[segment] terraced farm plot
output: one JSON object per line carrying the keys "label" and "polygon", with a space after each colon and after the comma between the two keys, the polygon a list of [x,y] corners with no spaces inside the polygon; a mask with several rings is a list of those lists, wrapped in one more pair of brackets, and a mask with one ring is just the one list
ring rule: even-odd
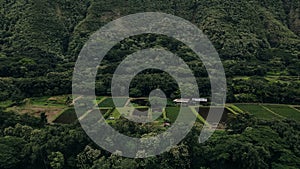
{"label": "terraced farm plot", "polygon": [[95,109],[93,110],[91,110],[87,112],[82,116],[78,119],[82,122],[86,124],[92,125],[96,123],[102,119],[100,115],[99,116],[99,111]]}
{"label": "terraced farm plot", "polygon": [[[178,107],[168,107],[165,109],[167,118],[169,118],[172,124],[173,123],[176,121],[176,120],[178,116],[180,108]],[[185,113],[193,114],[193,113],[189,107],[183,107],[184,114]],[[201,120],[197,119],[198,122],[201,122],[199,121]]]}
{"label": "terraced farm plot", "polygon": [[169,118],[172,123],[174,123],[175,122],[177,117],[179,113],[179,108],[177,107],[168,107],[165,109],[167,118]]}
{"label": "terraced farm plot", "polygon": [[149,113],[148,108],[137,108],[133,111],[133,115],[136,116],[144,117],[148,117]]}
{"label": "terraced farm plot", "polygon": [[254,115],[256,117],[262,119],[275,119],[280,118],[271,112],[267,110],[260,105],[256,104],[236,104],[234,105],[238,107],[242,110],[249,113]]}
{"label": "terraced farm plot", "polygon": [[150,104],[148,100],[149,99],[131,99],[130,101],[133,105],[140,106],[149,106]]}
{"label": "terraced farm plot", "polygon": [[70,108],[70,109],[65,110],[61,115],[56,118],[53,122],[56,123],[69,124],[75,122],[77,120],[77,116],[75,112],[74,108]]}
{"label": "terraced farm plot", "polygon": [[67,95],[59,95],[61,96],[45,97],[37,97],[31,98],[27,101],[31,103],[29,104],[40,106],[58,106],[62,107],[66,106],[66,102],[68,97]]}
{"label": "terraced farm plot", "polygon": [[85,114],[86,113],[85,110],[86,112],[86,107],[84,106],[79,106],[75,109],[79,111],[76,112],[79,117]]}
{"label": "terraced farm plot", "polygon": [[110,109],[100,109],[100,113],[104,116],[109,110],[110,112]]}
{"label": "terraced farm plot", "polygon": [[111,116],[115,118],[113,119],[119,119],[121,116],[120,111],[119,113],[117,109],[116,109],[112,112]]}
{"label": "terraced farm plot", "polygon": [[[211,108],[211,113],[215,113],[220,112],[222,108],[218,107],[200,107],[197,109],[199,109],[198,113],[202,116],[204,120],[206,119]],[[225,107],[220,121],[221,122],[227,122],[229,112],[230,113],[232,112],[230,111],[226,108]]]}
{"label": "terraced farm plot", "polygon": [[299,112],[296,110],[292,108],[287,105],[265,105],[265,107],[266,107],[278,114],[284,117],[291,119],[298,120],[300,121],[300,112]]}
{"label": "terraced farm plot", "polygon": [[116,103],[117,105],[115,106],[115,105],[112,98],[106,98],[104,101],[100,102],[98,106],[100,107],[116,107],[116,106],[119,107],[123,107],[128,99],[126,98],[114,98],[114,100],[118,103]]}
{"label": "terraced farm plot", "polygon": [[98,101],[104,98],[106,96],[96,96],[96,100]]}

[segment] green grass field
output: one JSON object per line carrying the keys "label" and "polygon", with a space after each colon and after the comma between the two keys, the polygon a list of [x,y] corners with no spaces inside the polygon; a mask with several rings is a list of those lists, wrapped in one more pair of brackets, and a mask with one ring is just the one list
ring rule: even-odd
{"label": "green grass field", "polygon": [[[179,112],[180,108],[178,107],[168,107],[165,109],[167,118],[169,118],[172,124],[173,123],[174,123],[178,117]],[[183,107],[184,114],[185,113],[189,113],[194,115],[194,114],[190,108],[188,107]],[[197,118],[196,121],[198,122],[202,122],[201,120]],[[185,120],[184,118],[183,120]],[[188,118],[187,120],[189,120]]]}
{"label": "green grass field", "polygon": [[296,110],[286,105],[265,105],[265,107],[266,107],[280,115],[284,117],[296,120],[300,120],[300,112],[299,112]]}
{"label": "green grass field", "polygon": [[[18,112],[22,114],[27,113],[32,115],[39,116],[38,112],[46,112],[49,120],[55,123],[70,123],[76,120],[77,118],[73,108],[69,107],[66,104],[67,97],[70,95],[60,95],[62,96],[44,97],[37,97],[26,99],[23,104],[17,107],[7,107],[12,103],[11,101],[1,102],[0,107],[7,108],[7,110],[13,110]],[[300,121],[300,106],[296,105],[292,106],[288,105],[264,104],[256,104],[237,103],[233,104],[229,104],[225,107],[234,113],[248,112],[258,118],[267,120],[288,118]],[[112,108],[115,106],[111,97],[101,96],[97,96],[97,101],[100,108],[102,109],[101,112],[107,120],[109,118],[116,120],[120,118],[120,113],[116,110]],[[155,113],[151,111],[149,117],[155,118],[153,120],[159,122],[163,122],[166,118],[170,119],[171,123],[174,123],[178,117],[180,107],[166,107],[162,115],[159,112]],[[128,115],[132,115],[133,111],[133,107],[124,107],[128,99],[120,97],[116,98],[117,104],[121,107],[117,107],[121,110],[128,113]],[[195,114],[190,108],[194,107],[186,107],[185,113],[190,113]],[[203,118],[197,118],[197,122],[198,121],[203,123],[205,117],[200,113]],[[137,108],[147,108],[147,106],[140,106]],[[171,100],[168,100],[170,105],[171,105]],[[202,109],[206,107],[201,107]]]}
{"label": "green grass field", "polygon": [[168,107],[165,109],[167,118],[169,118],[172,124],[173,123],[175,122],[177,117],[179,113],[179,107]]}
{"label": "green grass field", "polygon": [[66,106],[66,102],[68,95],[60,95],[62,96],[44,97],[37,97],[31,98],[28,100],[30,103],[30,104],[38,106],[61,106],[59,107],[64,106],[62,107]]}
{"label": "green grass field", "polygon": [[[106,98],[104,101],[100,102],[98,106],[101,107],[115,107],[115,105],[112,98]],[[126,102],[128,99],[126,98],[113,98],[116,100],[118,107],[120,107],[124,106]]]}
{"label": "green grass field", "polygon": [[235,106],[236,106],[242,110],[249,113],[254,115],[256,117],[262,119],[275,119],[280,118],[271,112],[265,109],[260,105],[256,104],[235,104]]}

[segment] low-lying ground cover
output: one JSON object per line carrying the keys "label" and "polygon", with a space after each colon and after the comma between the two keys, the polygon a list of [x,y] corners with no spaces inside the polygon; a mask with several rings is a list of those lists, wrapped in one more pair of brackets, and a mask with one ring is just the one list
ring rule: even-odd
{"label": "low-lying ground cover", "polygon": [[262,106],[258,104],[234,104],[238,107],[245,112],[247,112],[254,115],[256,117],[262,119],[275,119],[279,117],[277,116],[268,110],[266,109]]}
{"label": "low-lying ground cover", "polygon": [[296,120],[300,120],[300,112],[294,109],[287,105],[265,105],[265,107],[284,117]]}
{"label": "low-lying ground cover", "polygon": [[121,98],[123,97],[118,98],[114,98],[115,102],[116,100],[116,106],[114,103],[113,99],[109,97],[110,98],[107,98],[98,104],[99,107],[123,107],[127,101],[129,99],[127,98]]}

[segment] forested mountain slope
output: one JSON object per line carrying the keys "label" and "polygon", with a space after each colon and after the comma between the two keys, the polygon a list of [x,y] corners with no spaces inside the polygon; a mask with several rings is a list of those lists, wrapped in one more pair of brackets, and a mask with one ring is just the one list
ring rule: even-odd
{"label": "forested mountain slope", "polygon": [[[110,21],[125,15],[147,11],[159,11],[179,16],[190,21],[202,29],[213,43],[220,55],[224,65],[228,79],[229,93],[228,100],[242,102],[287,102],[296,103],[300,101],[299,83],[300,35],[300,2],[296,0],[283,0],[279,1],[265,0],[246,1],[196,0],[187,1],[181,0],[170,1],[148,0],[108,1],[96,0],[1,0],[0,41],[1,45],[0,50],[0,76],[1,100],[17,96],[21,98],[39,95],[50,95],[66,93],[70,93],[72,68],[83,45],[91,34]],[[169,41],[170,44],[165,46],[162,42],[163,37],[157,37],[147,46],[139,46],[139,41],[146,41],[150,37],[138,38],[133,38],[134,44],[127,43],[125,54],[131,53],[139,49],[159,45],[169,48],[177,44]],[[124,56],[124,50],[120,51],[117,46],[115,50],[108,55],[107,62],[112,70]],[[107,94],[109,84],[106,78],[114,71],[98,70],[105,73],[98,78],[104,81],[99,84],[99,94]],[[203,95],[210,95],[205,90],[210,83],[206,83],[199,87]],[[196,73],[196,77],[204,78],[206,73],[200,63],[200,73]],[[185,56],[189,55],[181,45],[177,45],[176,51],[180,51]],[[267,91],[254,91],[257,86]],[[253,88],[253,81],[259,84]],[[135,95],[143,95],[143,93],[135,93]],[[193,65],[191,58],[189,66]],[[30,90],[34,85],[35,91]],[[121,57],[116,60],[114,56]],[[155,80],[155,72],[152,76]],[[131,50],[133,45],[135,49]]]}

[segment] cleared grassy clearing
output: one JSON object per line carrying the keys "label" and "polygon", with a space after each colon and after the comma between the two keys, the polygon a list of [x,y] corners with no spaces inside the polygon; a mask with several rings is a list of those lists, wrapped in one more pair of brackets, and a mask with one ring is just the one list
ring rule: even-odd
{"label": "cleared grassy clearing", "polygon": [[238,107],[236,105],[230,104],[231,105],[227,105],[226,108],[230,111],[235,114],[241,113],[244,111],[242,110]]}
{"label": "cleared grassy clearing", "polygon": [[236,106],[242,110],[249,113],[254,115],[256,117],[262,119],[275,119],[279,118],[279,117],[267,110],[260,105],[256,104],[235,104],[235,106]]}
{"label": "cleared grassy clearing", "polygon": [[117,105],[115,105],[113,99],[111,98],[106,98],[106,99],[99,103],[98,106],[101,107],[123,107],[128,99],[129,98],[114,98],[114,101],[115,99]]}
{"label": "cleared grassy clearing", "polygon": [[[178,107],[167,107],[166,110],[165,108],[167,119],[168,117],[172,124],[173,123],[176,121],[176,120],[178,116],[180,108]],[[188,107],[183,107],[184,114],[185,113],[189,113],[194,115],[194,114],[190,108]],[[200,120],[201,119],[196,118],[198,119],[196,121],[204,123]],[[182,119],[182,120],[186,120],[185,119]],[[186,119],[187,120],[188,120],[190,119]]]}
{"label": "cleared grassy clearing", "polygon": [[133,106],[134,107],[145,106],[149,106],[150,104],[148,99],[131,99],[130,102]]}
{"label": "cleared grassy clearing", "polygon": [[70,100],[69,102],[71,102],[71,96],[66,95],[62,95],[60,96],[47,97],[43,97],[31,98],[26,100],[27,103],[25,104],[31,104],[37,106],[66,106],[67,104],[68,96]]}
{"label": "cleared grassy clearing", "polygon": [[266,107],[280,115],[284,117],[296,120],[300,120],[300,112],[299,112],[296,110],[292,108],[287,105],[265,105],[265,107]]}
{"label": "cleared grassy clearing", "polygon": [[177,107],[168,107],[165,109],[167,118],[169,118],[169,119],[173,124],[175,122],[177,117],[179,113],[179,108]]}

